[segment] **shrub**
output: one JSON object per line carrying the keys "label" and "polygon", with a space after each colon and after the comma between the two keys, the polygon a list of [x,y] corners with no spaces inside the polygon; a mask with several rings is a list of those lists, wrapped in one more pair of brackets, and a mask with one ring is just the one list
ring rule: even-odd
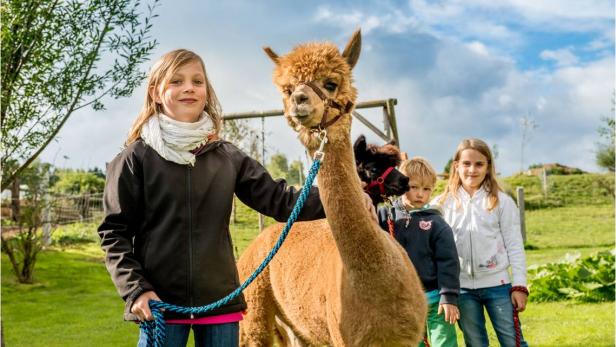
{"label": "shrub", "polygon": [[560,262],[544,264],[540,266],[535,265],[528,268],[528,272],[530,279],[531,300],[540,302],[549,301],[570,300],[584,302],[614,301],[616,282],[614,268],[616,250],[599,252],[581,259],[579,255],[570,257]]}
{"label": "shrub", "polygon": [[100,240],[96,232],[97,225],[94,223],[75,223],[61,226],[56,229],[52,236],[52,244],[64,247],[72,245],[87,243],[98,243]]}

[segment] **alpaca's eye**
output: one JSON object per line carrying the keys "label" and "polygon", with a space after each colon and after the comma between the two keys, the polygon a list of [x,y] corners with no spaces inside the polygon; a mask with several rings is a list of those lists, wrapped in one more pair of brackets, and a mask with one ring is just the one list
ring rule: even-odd
{"label": "alpaca's eye", "polygon": [[331,92],[335,91],[338,85],[336,83],[329,81],[325,83],[324,86],[325,89]]}
{"label": "alpaca's eye", "polygon": [[292,92],[290,88],[285,88],[284,90],[283,88],[283,93],[288,96],[289,96],[293,93]]}

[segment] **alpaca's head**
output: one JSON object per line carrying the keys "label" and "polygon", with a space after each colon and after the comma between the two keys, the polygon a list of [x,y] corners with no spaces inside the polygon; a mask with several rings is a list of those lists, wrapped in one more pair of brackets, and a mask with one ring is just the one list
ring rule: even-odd
{"label": "alpaca's head", "polygon": [[400,151],[393,141],[382,146],[367,144],[364,136],[360,135],[354,145],[354,152],[358,174],[362,182],[366,183],[365,187],[372,200],[375,205],[384,201],[384,197],[403,195],[409,188],[409,178],[394,168],[399,165],[402,159]]}
{"label": "alpaca's head", "polygon": [[268,47],[264,49],[275,64],[273,79],[283,98],[285,117],[293,129],[299,132],[300,139],[310,150],[318,147],[318,141],[311,130],[326,124],[329,140],[334,141],[338,138],[335,134],[350,133],[352,107],[356,100],[357,91],[352,85],[352,75],[351,71],[358,59],[361,46],[361,37],[359,29],[353,35],[342,53],[331,43],[309,43],[298,46],[286,55],[279,56]]}

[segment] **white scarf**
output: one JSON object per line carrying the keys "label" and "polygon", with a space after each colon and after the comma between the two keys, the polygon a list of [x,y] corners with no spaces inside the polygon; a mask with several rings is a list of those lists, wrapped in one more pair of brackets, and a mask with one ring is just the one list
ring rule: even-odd
{"label": "white scarf", "polygon": [[214,129],[213,124],[208,114],[204,111],[195,123],[177,121],[161,113],[151,116],[148,122],[144,123],[140,134],[145,143],[151,147],[162,157],[167,160],[183,165],[189,164],[194,167],[195,161],[195,155],[189,151],[196,149],[208,141],[208,135],[214,134]]}

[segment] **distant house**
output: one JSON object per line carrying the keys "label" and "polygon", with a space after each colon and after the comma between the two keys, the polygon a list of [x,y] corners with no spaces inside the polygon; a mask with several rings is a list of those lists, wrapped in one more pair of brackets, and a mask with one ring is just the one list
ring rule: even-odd
{"label": "distant house", "polygon": [[549,163],[547,164],[539,164],[531,165],[528,170],[523,173],[529,176],[538,176],[542,175],[544,170],[549,175],[561,175],[582,174],[586,172],[578,168],[569,167],[558,163]]}

